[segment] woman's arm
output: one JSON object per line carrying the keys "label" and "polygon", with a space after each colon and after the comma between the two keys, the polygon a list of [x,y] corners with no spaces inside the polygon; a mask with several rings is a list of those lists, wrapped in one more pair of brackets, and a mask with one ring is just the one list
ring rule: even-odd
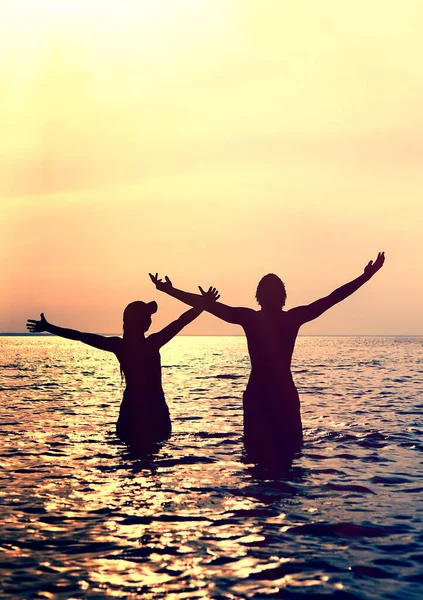
{"label": "woman's arm", "polygon": [[27,328],[31,333],[44,332],[48,332],[61,337],[68,339],[79,341],[99,349],[109,351],[116,351],[117,345],[117,340],[121,339],[118,337],[107,337],[95,334],[82,332],[75,330],[56,326],[48,322],[45,318],[44,313],[41,313],[39,321],[29,319],[27,323]]}
{"label": "woman's arm", "polygon": [[295,318],[301,325],[318,317],[331,307],[340,302],[355,292],[365,283],[370,280],[377,271],[383,266],[385,258],[384,252],[379,252],[376,262],[370,261],[365,268],[363,274],[350,282],[340,287],[324,298],[319,299],[309,305],[296,307],[287,312],[288,314]]}
{"label": "woman's arm", "polygon": [[[198,305],[182,314],[179,318],[168,325],[159,332],[148,337],[149,341],[157,344],[159,348],[168,342],[174,337],[187,325],[199,316],[203,310],[200,302]],[[216,302],[216,300],[219,296],[217,290],[209,288],[211,289],[202,296],[204,304]]]}
{"label": "woman's arm", "polygon": [[219,318],[230,323],[242,325],[248,315],[254,311],[251,309],[240,307],[232,307],[208,298],[206,296],[208,292],[216,290],[210,287],[207,293],[200,287],[201,294],[195,294],[174,288],[170,279],[166,276],[164,281],[158,278],[158,273],[155,276],[150,273],[150,277],[158,290],[162,291],[175,298],[185,303],[194,307],[201,306],[203,311],[204,309]]}

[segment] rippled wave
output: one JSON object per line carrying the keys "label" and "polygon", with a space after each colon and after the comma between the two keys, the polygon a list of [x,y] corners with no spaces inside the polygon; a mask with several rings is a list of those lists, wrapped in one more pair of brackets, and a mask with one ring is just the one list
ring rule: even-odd
{"label": "rippled wave", "polygon": [[423,579],[423,347],[422,338],[299,338],[293,368],[302,403],[305,443],[288,476],[278,480],[247,462],[242,443],[242,392],[246,384],[249,365],[244,338],[228,337],[178,338],[162,352],[164,386],[173,421],[173,437],[144,459],[133,457],[113,433],[122,392],[118,366],[113,356],[62,339],[47,337],[0,337],[1,462],[0,589],[4,598],[103,598],[107,597],[184,598],[312,598],[421,600]]}

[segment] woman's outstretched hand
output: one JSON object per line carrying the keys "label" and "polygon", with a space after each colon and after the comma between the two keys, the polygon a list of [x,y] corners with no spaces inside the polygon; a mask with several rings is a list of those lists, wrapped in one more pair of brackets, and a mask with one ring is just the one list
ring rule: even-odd
{"label": "woman's outstretched hand", "polygon": [[217,289],[213,287],[210,286],[208,290],[204,291],[201,286],[199,286],[199,290],[200,290],[202,296],[206,301],[213,302],[217,301],[220,297],[220,295]]}
{"label": "woman's outstretched hand", "polygon": [[376,262],[370,261],[364,269],[364,273],[370,277],[371,277],[383,266],[385,259],[385,257],[384,252],[379,252],[377,258],[375,261]]}
{"label": "woman's outstretched hand", "polygon": [[46,319],[45,318],[44,313],[41,313],[40,316],[41,317],[39,321],[35,320],[32,320],[28,319],[27,323],[27,327],[28,331],[32,333],[36,333],[48,331],[48,323]]}
{"label": "woman's outstretched hand", "polygon": [[157,272],[154,276],[152,273],[149,273],[150,278],[155,285],[158,290],[165,292],[167,292],[172,289],[173,286],[171,281],[168,276],[165,276],[165,281],[164,281],[158,277],[158,273]]}

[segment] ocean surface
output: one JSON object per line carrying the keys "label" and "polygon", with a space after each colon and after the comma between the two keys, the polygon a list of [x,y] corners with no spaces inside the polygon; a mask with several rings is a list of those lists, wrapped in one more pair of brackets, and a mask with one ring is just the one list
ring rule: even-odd
{"label": "ocean surface", "polygon": [[47,599],[159,598],[176,599],[300,598],[421,600],[423,596],[423,338],[389,337],[299,337],[293,361],[293,374],[301,396],[305,443],[287,476],[277,479],[245,461],[242,442],[242,396],[250,366],[243,337],[178,337],[162,351],[163,383],[173,422],[173,436],[153,455],[137,460],[116,437],[114,432],[122,391],[118,364],[114,356],[58,337],[0,337],[0,514],[0,593],[2,598]]}

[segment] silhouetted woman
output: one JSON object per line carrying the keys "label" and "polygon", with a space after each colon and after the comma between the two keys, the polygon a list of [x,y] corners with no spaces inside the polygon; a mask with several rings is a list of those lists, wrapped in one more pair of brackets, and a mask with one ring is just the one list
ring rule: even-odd
{"label": "silhouetted woman", "polygon": [[[117,424],[117,433],[121,439],[128,443],[136,450],[148,449],[150,444],[168,438],[171,433],[171,422],[162,387],[160,349],[183,329],[187,325],[200,315],[203,309],[201,303],[186,312],[159,332],[145,337],[152,322],[151,315],[157,311],[157,302],[134,301],[125,308],[123,315],[123,337],[110,337],[59,327],[49,323],[41,312],[41,320],[28,320],[27,327],[30,332],[48,332],[68,339],[80,341],[96,348],[114,353],[118,359],[126,384]],[[205,295],[205,303],[211,304],[219,297],[217,291],[211,291]]]}
{"label": "silhouetted woman", "polygon": [[[375,262],[370,261],[360,276],[337,289],[327,296],[305,306],[301,306],[285,311],[286,292],[284,284],[278,276],[271,274],[264,276],[258,284],[256,298],[261,310],[238,307],[231,307],[219,302],[210,302],[206,299],[205,310],[230,323],[242,325],[246,335],[251,362],[251,372],[247,387],[243,396],[244,418],[244,441],[247,452],[254,461],[267,463],[287,459],[300,449],[302,442],[302,428],[299,397],[291,373],[291,360],[298,331],[303,324],[317,318],[327,310],[352,294],[371,278],[383,266],[385,253],[381,252]],[[150,274],[152,280],[158,289],[192,306],[196,306],[205,301],[201,297],[215,291],[212,287],[205,293],[200,287],[201,295],[188,293],[174,288],[168,276],[164,281]]]}

